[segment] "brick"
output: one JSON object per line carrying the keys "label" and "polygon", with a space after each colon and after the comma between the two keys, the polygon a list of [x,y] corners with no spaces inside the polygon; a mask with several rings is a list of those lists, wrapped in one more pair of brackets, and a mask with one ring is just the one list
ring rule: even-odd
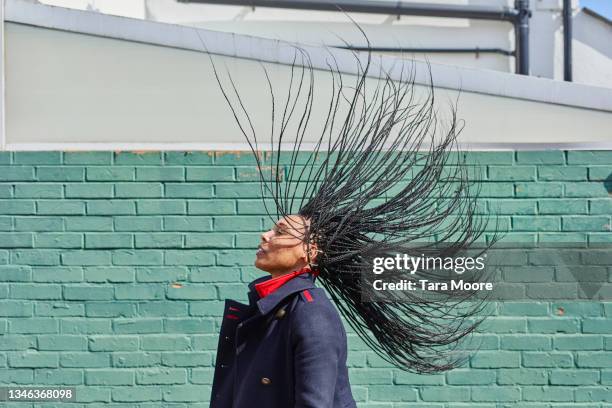
{"label": "brick", "polygon": [[152,351],[186,351],[190,350],[190,341],[188,337],[184,335],[152,335],[143,337],[141,346],[143,350]]}
{"label": "brick", "polygon": [[182,165],[208,165],[212,164],[213,152],[191,152],[174,151],[170,152],[164,152],[165,164]]}
{"label": "brick", "polygon": [[159,215],[163,214],[172,215],[181,215],[186,213],[186,203],[182,200],[141,200],[137,201],[137,210],[138,214],[153,215]]}
{"label": "brick", "polygon": [[513,164],[514,160],[514,151],[482,151],[480,152],[466,152],[462,154],[467,163],[472,164]]}
{"label": "brick", "polygon": [[120,317],[132,317],[136,316],[136,304],[129,302],[121,302],[112,301],[108,302],[88,302],[85,304],[87,317],[111,317],[115,318]]}
{"label": "brick", "polygon": [[68,385],[79,385],[83,384],[83,375],[80,370],[60,369],[62,370],[51,369],[36,369],[34,372],[34,382],[37,384]]}
{"label": "brick", "polygon": [[33,334],[54,333],[58,333],[58,322],[52,318],[29,318],[25,319],[14,319],[9,322],[9,333],[26,334]]}
{"label": "brick", "polygon": [[60,331],[64,334],[104,334],[111,333],[111,326],[109,320],[95,320],[79,318],[65,318],[60,321]]}
{"label": "brick", "polygon": [[154,301],[150,302],[139,303],[138,308],[139,314],[144,317],[180,317],[188,315],[188,302],[166,301]]}
{"label": "brick", "polygon": [[162,156],[161,152],[149,151],[142,152],[114,152],[114,163],[118,165],[143,165],[162,164]]}
{"label": "brick", "polygon": [[588,197],[586,198],[608,197],[608,193],[605,187],[602,183],[598,182],[566,182],[565,185],[565,197]]}
{"label": "brick", "polygon": [[65,194],[66,198],[113,198],[113,183],[67,183],[65,186]]}
{"label": "brick", "polygon": [[95,167],[87,167],[86,176],[88,181],[133,181],[135,178],[135,168],[133,167],[121,166],[123,167],[113,166],[97,166]]}
{"label": "brick", "polygon": [[535,352],[524,352],[522,355],[522,362],[524,367],[533,367],[552,368],[556,367],[561,368],[570,367],[574,366],[572,354],[568,353],[553,352],[549,353]]}
{"label": "brick", "polygon": [[501,337],[501,348],[508,350],[551,350],[551,339],[547,336],[518,335],[507,335]]}
{"label": "brick", "polygon": [[182,231],[207,232],[212,231],[212,217],[188,216],[189,217],[174,216],[169,216],[163,218],[164,230],[169,231]]}
{"label": "brick", "polygon": [[484,330],[489,333],[491,332],[500,333],[524,333],[527,329],[526,320],[521,318],[493,318],[485,321],[482,326],[482,330]]}
{"label": "brick", "polygon": [[233,181],[235,180],[233,167],[220,167],[195,167],[187,168],[186,177],[187,181]]}
{"label": "brick", "polygon": [[216,197],[221,198],[260,198],[262,193],[260,183],[250,183],[242,182],[240,183],[215,183],[215,193]]}
{"label": "brick", "polygon": [[145,166],[141,167],[136,167],[136,180],[141,181],[181,181],[185,179],[185,169],[182,167],[170,167],[166,166],[162,167]]}
{"label": "brick", "polygon": [[547,200],[538,200],[538,210],[540,214],[550,214],[554,215],[559,214],[568,214],[575,215],[587,213],[587,201],[580,199],[547,199]]}
{"label": "brick", "polygon": [[17,351],[22,351],[28,349],[36,349],[36,339],[34,336],[14,335],[3,335],[2,340],[3,340],[0,344],[0,350]]}
{"label": "brick", "polygon": [[53,151],[20,151],[18,152],[14,152],[13,159],[14,164],[61,164],[61,152]]}
{"label": "brick", "polygon": [[110,362],[110,355],[107,353],[98,352],[94,353],[90,352],[85,352],[81,353],[77,352],[77,353],[60,354],[60,364],[62,367],[81,368],[99,368],[108,367]]}
{"label": "brick", "polygon": [[599,372],[595,370],[552,370],[550,373],[550,385],[594,385],[598,383],[599,379]]}
{"label": "brick", "polygon": [[601,316],[601,303],[595,302],[587,302],[569,301],[567,302],[556,302],[551,305],[553,312],[558,315],[561,314],[565,316]]}
{"label": "brick", "polygon": [[538,181],[587,181],[587,168],[578,166],[562,166],[547,165],[538,167]]}
{"label": "brick", "polygon": [[213,372],[213,368],[205,368],[199,369],[194,367],[191,371],[190,383],[195,384],[205,384],[212,385]]}
{"label": "brick", "polygon": [[36,214],[35,201],[31,200],[16,200],[12,199],[10,200],[0,200],[0,212],[5,215],[31,215]]}
{"label": "brick", "polygon": [[66,231],[112,231],[113,227],[113,220],[109,217],[105,217],[86,216],[82,217],[66,217],[65,219]]}
{"label": "brick", "polygon": [[484,351],[472,356],[470,361],[471,367],[476,368],[514,368],[519,367],[520,354],[518,352],[506,351],[500,351],[496,352],[490,351]]}
{"label": "brick", "polygon": [[538,183],[516,183],[515,188],[516,197],[521,198],[530,198],[561,197],[563,188],[561,183],[543,182]]}
{"label": "brick", "polygon": [[162,231],[162,218],[154,216],[118,216],[114,218],[114,227],[115,231]]}
{"label": "brick", "polygon": [[27,351],[8,355],[8,361],[9,367],[14,368],[54,368],[58,367],[58,355],[55,353],[42,353],[31,351]]}
{"label": "brick", "polygon": [[61,317],[64,316],[85,316],[85,309],[84,304],[80,303],[66,302],[39,302],[41,301],[35,303],[35,314],[38,316]]}
{"label": "brick", "polygon": [[38,336],[38,350],[45,351],[83,351],[87,350],[87,339],[81,336],[67,335],[44,335],[42,336]]}
{"label": "brick", "polygon": [[83,181],[85,172],[83,167],[57,166],[37,166],[36,169],[36,174],[38,181],[74,181]]}
{"label": "brick", "polygon": [[85,215],[85,204],[83,201],[65,200],[37,200],[36,206],[36,210],[37,214],[42,215]]}
{"label": "brick", "polygon": [[4,300],[0,302],[0,316],[5,317],[32,317],[33,313],[33,307],[32,302],[26,301]]}
{"label": "brick", "polygon": [[612,151],[589,151],[575,150],[571,150],[567,152],[568,164],[580,164],[593,165],[598,164],[609,165],[612,161]]}
{"label": "brick", "polygon": [[608,199],[598,199],[594,200],[589,200],[589,213],[593,215],[599,215],[597,214],[607,215],[612,214],[612,200]]}
{"label": "brick", "polygon": [[136,209],[135,202],[127,200],[94,200],[90,201],[87,201],[87,215],[132,215],[136,214]]}
{"label": "brick", "polygon": [[156,300],[164,298],[164,287],[159,285],[151,284],[124,284],[115,286],[115,297],[119,300]]}
{"label": "brick", "polygon": [[33,183],[29,184],[16,184],[14,191],[14,198],[62,198],[63,192],[63,187],[61,184],[43,183]]}
{"label": "brick", "polygon": [[471,400],[479,402],[487,401],[494,402],[517,402],[521,400],[521,388],[518,387],[502,386],[491,387],[481,386],[479,387],[472,387],[471,392]]}
{"label": "brick", "polygon": [[609,166],[590,166],[588,169],[588,177],[590,181],[598,181],[602,182],[607,181],[612,174],[612,166],[608,165]]}
{"label": "brick", "polygon": [[533,333],[576,333],[580,331],[580,324],[579,320],[571,318],[551,318],[547,319],[529,318],[527,322],[529,331]]}
{"label": "brick", "polygon": [[603,216],[562,216],[563,231],[610,231],[612,227],[610,225],[610,218]]}
{"label": "brick", "polygon": [[56,217],[15,217],[15,230],[18,231],[36,232],[55,231],[63,231],[63,219]]}
{"label": "brick", "polygon": [[164,196],[167,198],[212,198],[212,184],[208,183],[165,183],[165,189]]}
{"label": "brick", "polygon": [[535,181],[536,177],[536,166],[502,166],[488,165],[488,175],[489,179],[497,181]]}
{"label": "brick", "polygon": [[95,233],[85,234],[85,247],[89,249],[106,248],[129,248],[133,247],[133,238],[132,234],[112,232],[114,233]]}
{"label": "brick", "polygon": [[214,286],[206,285],[191,284],[189,285],[183,285],[179,287],[168,287],[167,294],[167,299],[188,300],[207,300],[216,299],[216,292]]}
{"label": "brick", "polygon": [[198,402],[202,400],[202,393],[208,392],[210,394],[210,389],[205,388],[204,390],[202,386],[184,385],[174,385],[166,389],[162,390],[162,397],[164,401],[173,402]]}
{"label": "brick", "polygon": [[135,319],[123,318],[113,320],[113,328],[115,333],[122,334],[137,334],[160,333],[162,330],[162,319],[140,318]]}
{"label": "brick", "polygon": [[115,183],[115,194],[117,198],[161,198],[163,195],[163,186],[159,183],[144,183],[146,182],[138,183],[132,182],[130,183]]}
{"label": "brick", "polygon": [[161,251],[153,250],[117,250],[113,252],[113,265],[161,265],[163,257]]}
{"label": "brick", "polygon": [[595,401],[612,402],[612,389],[608,387],[605,388],[601,387],[581,387],[576,390],[575,398],[576,402],[590,402]]}
{"label": "brick", "polygon": [[65,286],[63,295],[65,300],[109,300],[113,298],[114,291],[113,287],[87,286]]}
{"label": "brick", "polygon": [[553,387],[542,386],[542,387],[522,387],[523,397],[523,401],[539,401],[537,402],[546,401],[557,401],[561,402],[566,401],[573,401],[573,391],[571,388]]}
{"label": "brick", "polygon": [[190,233],[185,235],[185,248],[233,248],[234,234],[230,233]]}
{"label": "brick", "polygon": [[81,267],[34,267],[32,273],[32,280],[36,282],[51,282],[55,283],[72,282],[81,282],[83,278],[83,272]]}
{"label": "brick", "polygon": [[132,387],[125,387],[123,388],[112,388],[112,397],[113,401],[120,402],[127,402],[150,401],[161,401],[161,389],[158,387],[140,387],[136,388]]}
{"label": "brick", "polygon": [[187,370],[181,369],[155,368],[157,369],[150,369],[138,371],[136,379],[137,384],[149,385],[162,384],[183,384],[187,383]]}
{"label": "brick", "polygon": [[548,385],[548,372],[544,369],[522,369],[501,369],[498,371],[497,380],[498,384],[503,385]]}
{"label": "brick", "polygon": [[[161,353],[135,352],[116,352],[112,354],[112,366],[121,368],[142,367],[158,366],[161,362]],[[142,344],[145,344],[145,340],[152,336],[146,336],[142,338]]]}
{"label": "brick", "polygon": [[133,385],[135,374],[132,370],[121,370],[115,369],[111,370],[97,369],[89,369],[85,371],[85,384],[90,385],[119,386],[117,385]]}
{"label": "brick", "polygon": [[580,352],[577,352],[577,360],[576,365],[580,368],[584,367],[587,368],[612,368],[612,357],[611,353],[607,352],[589,351],[584,351]]}
{"label": "brick", "polygon": [[548,315],[548,303],[518,302],[504,302],[499,305],[500,307],[500,315],[509,316],[544,316]]}
{"label": "brick", "polygon": [[30,369],[17,369],[11,368],[9,369],[0,369],[0,382],[4,384],[8,383],[19,384],[33,384],[33,375],[34,371]]}
{"label": "brick", "polygon": [[135,234],[135,248],[178,248],[182,247],[183,238],[181,234],[175,233],[155,233],[151,234]]}
{"label": "brick", "polygon": [[189,367],[212,366],[212,357],[211,353],[201,352],[190,352],[171,352],[162,354],[162,365],[169,366],[185,367]]}
{"label": "brick", "polygon": [[[218,317],[222,316],[223,312],[223,304],[218,301],[200,301],[202,302],[190,301],[189,304],[189,315],[194,316],[213,316]],[[215,345],[213,348],[216,348],[216,342]]]}
{"label": "brick", "polygon": [[[424,401],[447,401],[451,402],[468,401],[470,400],[470,387],[454,386],[452,387],[421,387],[421,399]],[[397,388],[397,386],[393,386],[386,391],[393,394],[393,387]],[[381,396],[380,400],[390,400]],[[406,401],[407,399],[402,398],[401,401]]]}
{"label": "brick", "polygon": [[169,250],[165,252],[165,265],[194,265],[198,266],[207,265],[213,265],[215,260],[214,254],[210,251],[190,250]]}
{"label": "brick", "polygon": [[34,167],[24,166],[0,166],[0,181],[35,181]]}
{"label": "brick", "polygon": [[537,201],[528,199],[515,199],[513,200],[490,200],[488,204],[495,214],[508,215],[536,215],[536,205]]}
{"label": "brick", "polygon": [[235,204],[234,200],[211,199],[213,200],[187,200],[187,210],[189,214],[198,215],[221,215],[236,214]]}
{"label": "brick", "polygon": [[230,232],[253,231],[262,231],[261,221],[261,217],[237,216],[226,217],[222,216],[218,216],[214,218],[214,230],[218,232]]}
{"label": "brick", "polygon": [[64,152],[64,164],[92,165],[103,165],[112,163],[112,152],[100,151],[90,151],[86,152]]}
{"label": "brick", "polygon": [[24,299],[33,300],[37,299],[42,300],[50,300],[61,299],[61,286],[49,284],[21,284],[18,283],[10,285],[10,297],[13,299]]}
{"label": "brick", "polygon": [[161,267],[151,266],[149,267],[140,267],[136,268],[136,280],[139,282],[169,282],[186,280],[189,273],[188,267],[180,266]]}
{"label": "brick", "polygon": [[75,251],[65,252],[61,254],[62,264],[65,265],[85,266],[100,265],[110,265],[111,256],[110,252],[105,251],[93,250],[83,250],[81,251]]}
{"label": "brick", "polygon": [[[396,384],[429,385],[444,385],[444,375],[440,374],[436,375],[422,375],[401,371],[395,371],[393,374],[393,383]],[[364,370],[356,370],[364,374],[362,376],[363,379],[361,384],[369,384],[367,383],[381,384],[390,383],[387,381],[369,382],[367,379],[367,372],[380,372],[379,378],[386,379],[390,373],[388,370],[376,369],[368,369]],[[356,373],[354,369],[352,373]],[[382,374],[386,372],[386,376]]]}
{"label": "brick", "polygon": [[218,267],[199,267],[190,269],[189,280],[192,282],[206,282],[210,283],[223,282],[229,282],[231,283],[240,281],[240,271],[238,268]]}
{"label": "brick", "polygon": [[584,318],[582,324],[583,322],[583,333],[609,334],[612,334],[612,319],[588,318]]}
{"label": "brick", "polygon": [[563,151],[559,150],[547,150],[543,151],[516,151],[516,160],[518,164],[565,164],[565,156]]}
{"label": "brick", "polygon": [[559,217],[545,216],[532,217],[526,216],[514,216],[512,219],[512,227],[513,231],[561,231],[561,222]]}
{"label": "brick", "polygon": [[120,336],[116,335],[114,336],[93,336],[89,337],[89,350],[97,352],[102,351],[107,351],[111,352],[120,351],[136,351],[138,348],[138,336]]}
{"label": "brick", "polygon": [[103,267],[86,267],[84,270],[84,277],[87,282],[96,282],[100,283],[103,282],[118,283],[133,282],[135,279],[135,272],[133,268],[129,267],[110,266],[106,267],[102,266]]}
{"label": "brick", "polygon": [[460,369],[455,369],[446,373],[446,380],[449,385],[483,385],[494,384],[496,380],[496,372],[493,370],[482,370]]}
{"label": "brick", "polygon": [[0,233],[0,247],[7,248],[31,248],[33,245],[33,235],[30,233]]}

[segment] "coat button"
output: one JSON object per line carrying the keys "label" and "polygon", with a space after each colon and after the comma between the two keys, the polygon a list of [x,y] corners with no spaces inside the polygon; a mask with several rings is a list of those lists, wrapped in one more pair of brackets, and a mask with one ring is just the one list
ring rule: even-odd
{"label": "coat button", "polygon": [[264,385],[269,385],[271,384],[271,380],[270,379],[266,377],[262,377],[261,379],[261,383]]}
{"label": "coat button", "polygon": [[275,317],[278,319],[282,319],[286,314],[286,312],[284,308],[281,308],[276,312]]}

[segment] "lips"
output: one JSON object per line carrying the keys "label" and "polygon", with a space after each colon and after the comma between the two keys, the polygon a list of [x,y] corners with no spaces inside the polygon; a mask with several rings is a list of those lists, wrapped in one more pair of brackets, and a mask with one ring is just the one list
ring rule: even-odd
{"label": "lips", "polygon": [[256,252],[256,256],[259,257],[264,255],[266,251],[260,246],[259,246]]}

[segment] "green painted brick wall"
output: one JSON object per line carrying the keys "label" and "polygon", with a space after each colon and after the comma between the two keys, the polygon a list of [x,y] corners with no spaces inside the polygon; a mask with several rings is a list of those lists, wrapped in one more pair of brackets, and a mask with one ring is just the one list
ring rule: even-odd
{"label": "green painted brick wall", "polygon": [[[213,364],[223,298],[232,297],[245,301],[245,284],[261,274],[251,266],[259,233],[269,225],[260,200],[254,161],[250,153],[178,152],[17,152],[0,154],[0,385],[76,385],[79,402],[69,406],[106,407],[207,407],[213,372]],[[493,303],[493,315],[477,336],[482,349],[461,368],[436,376],[414,375],[393,368],[372,353],[349,329],[349,363],[354,395],[362,408],[549,407],[612,407],[612,302],[517,302]],[[498,211],[502,227],[508,227],[507,241],[611,243],[612,187],[612,151],[552,151],[468,152],[470,163],[479,164],[484,184],[480,209]],[[60,407],[66,404],[15,403],[13,407]]]}

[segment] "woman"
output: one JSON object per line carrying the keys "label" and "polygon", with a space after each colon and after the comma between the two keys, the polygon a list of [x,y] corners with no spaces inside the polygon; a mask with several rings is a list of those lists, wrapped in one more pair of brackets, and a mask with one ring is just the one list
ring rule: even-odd
{"label": "woman", "polygon": [[[402,70],[392,76],[382,58],[373,91],[364,87],[372,64],[372,54],[353,54],[357,65],[355,81],[348,86],[334,56],[345,51],[330,51],[329,74],[333,81],[323,129],[307,129],[314,100],[314,71],[308,54],[299,47],[280,44],[296,51],[286,98],[279,105],[277,93],[265,68],[272,103],[271,116],[270,153],[264,157],[257,151],[259,138],[231,75],[229,86],[224,85],[213,63],[214,72],[222,92],[257,161],[265,208],[275,227],[263,235],[255,266],[271,274],[249,284],[249,306],[228,299],[224,313],[213,387],[212,407],[292,407],[333,408],[356,406],[350,392],[346,366],[346,335],[334,305],[361,339],[378,355],[401,369],[424,374],[449,370],[464,362],[465,354],[455,352],[456,345],[481,323],[482,300],[473,301],[475,292],[434,290],[428,293],[408,292],[391,299],[377,298],[370,284],[375,260],[402,255],[454,258],[464,254],[484,233],[487,224],[476,214],[478,193],[469,179],[464,155],[452,153],[459,132],[454,109],[446,130],[441,134],[433,102],[433,83],[422,101],[415,89],[415,72]],[[431,283],[446,281],[448,276],[423,269],[401,277],[413,281],[426,277]],[[496,233],[489,235],[478,257],[500,238]],[[483,279],[483,275],[461,276],[466,281]],[[301,144],[310,137],[312,148],[306,151]],[[318,279],[326,291],[316,288],[313,280]],[[281,146],[290,146],[281,161]],[[269,211],[270,199],[276,211]]]}
{"label": "woman", "polygon": [[220,336],[212,394],[211,407],[252,407],[255,400],[260,407],[355,407],[348,378],[346,335],[338,313],[323,291],[313,284],[317,272],[310,268],[316,257],[316,245],[308,246],[305,239],[309,229],[308,220],[297,214],[280,219],[271,230],[262,235],[254,266],[271,274],[249,284],[249,304],[245,305],[232,300],[226,300]]}

